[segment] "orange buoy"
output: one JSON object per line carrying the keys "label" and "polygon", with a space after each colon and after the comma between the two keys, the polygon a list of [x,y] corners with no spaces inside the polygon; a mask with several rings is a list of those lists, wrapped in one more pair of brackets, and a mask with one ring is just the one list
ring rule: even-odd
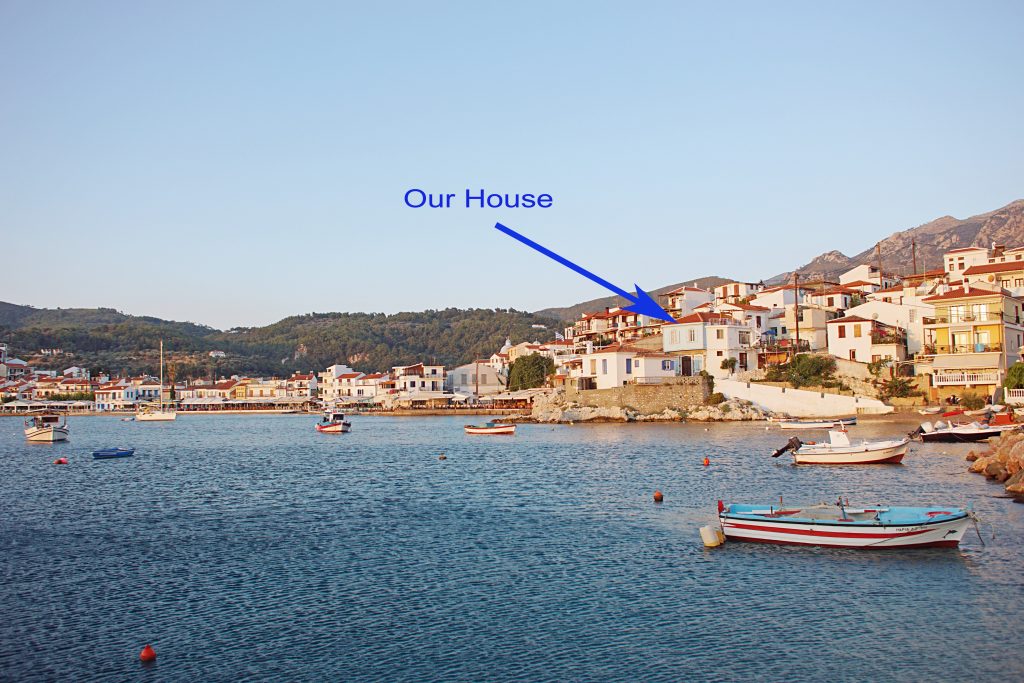
{"label": "orange buoy", "polygon": [[64,457],[62,457],[55,460],[54,463],[59,465],[68,464],[68,460]]}
{"label": "orange buoy", "polygon": [[703,464],[703,466],[707,467],[708,465],[709,467],[710,463],[709,457],[706,456],[704,459]]}
{"label": "orange buoy", "polygon": [[656,490],[653,495],[654,502],[659,503],[663,502],[663,495],[661,491],[660,490]]}
{"label": "orange buoy", "polygon": [[147,663],[155,661],[156,657],[156,654],[150,644],[146,644],[140,653],[139,657],[141,662]]}

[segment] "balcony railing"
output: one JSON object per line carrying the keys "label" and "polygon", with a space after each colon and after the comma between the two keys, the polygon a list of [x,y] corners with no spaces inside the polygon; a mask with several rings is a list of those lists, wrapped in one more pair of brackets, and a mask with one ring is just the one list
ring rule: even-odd
{"label": "balcony railing", "polygon": [[923,317],[923,322],[925,325],[940,324],[959,324],[981,322],[1004,322],[1010,324],[1021,324],[1020,316],[1000,315],[996,313],[982,313],[980,314],[971,314],[947,316]]}
{"label": "balcony railing", "polygon": [[934,385],[939,386],[960,385],[999,384],[1000,380],[1000,373],[996,372],[962,372],[958,373],[936,373],[934,376]]}
{"label": "balcony railing", "polygon": [[906,341],[906,335],[897,333],[889,334],[881,334],[873,333],[871,337],[872,344],[904,344]]}
{"label": "balcony railing", "polygon": [[1002,352],[1002,344],[989,344],[977,343],[975,344],[945,345],[926,345],[923,352],[928,355],[954,354]]}

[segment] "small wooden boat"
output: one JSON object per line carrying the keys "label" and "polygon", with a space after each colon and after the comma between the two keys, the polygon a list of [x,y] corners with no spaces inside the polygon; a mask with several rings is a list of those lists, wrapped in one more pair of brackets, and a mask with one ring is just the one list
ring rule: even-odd
{"label": "small wooden boat", "polygon": [[982,441],[995,436],[999,436],[1005,432],[1013,431],[1019,429],[1022,425],[1013,423],[1006,424],[1004,420],[997,424],[985,424],[974,422],[967,424],[957,424],[938,421],[935,423],[925,422],[912,434],[920,437],[923,442],[973,442]]}
{"label": "small wooden boat", "polygon": [[922,415],[933,415],[938,413],[942,411],[942,407],[926,407],[918,410],[917,412]]}
{"label": "small wooden boat", "polygon": [[112,447],[93,451],[92,455],[96,459],[109,459],[130,457],[134,455],[135,451],[135,448],[126,448]]}
{"label": "small wooden boat", "polygon": [[857,424],[857,419],[855,416],[846,418],[807,420],[783,420],[778,422],[781,429],[829,429],[842,426],[852,426]]}
{"label": "small wooden boat", "polygon": [[810,464],[829,465],[900,463],[908,451],[910,437],[899,439],[852,444],[845,429],[829,430],[829,442],[821,444],[811,442],[805,443],[793,436],[786,445],[774,452],[772,457],[778,457],[787,451],[792,451],[795,464],[806,465]]}
{"label": "small wooden boat", "polygon": [[24,423],[25,427],[24,432],[26,439],[33,442],[50,442],[67,441],[69,433],[65,416],[61,414],[52,412],[44,412],[26,419]]}
{"label": "small wooden boat", "polygon": [[780,507],[769,505],[724,504],[719,500],[719,518],[726,540],[868,549],[937,547],[954,547],[959,544],[971,520],[971,515],[966,509],[954,507],[911,507],[881,506],[857,508],[843,503]]}
{"label": "small wooden boat", "polygon": [[321,420],[320,422],[316,423],[315,428],[318,432],[325,433],[347,433],[351,431],[351,423],[345,420],[345,414],[338,412],[328,411]]}
{"label": "small wooden boat", "polygon": [[516,424],[500,424],[489,422],[482,426],[474,425],[464,425],[464,431],[466,434],[479,435],[511,435],[515,434]]}

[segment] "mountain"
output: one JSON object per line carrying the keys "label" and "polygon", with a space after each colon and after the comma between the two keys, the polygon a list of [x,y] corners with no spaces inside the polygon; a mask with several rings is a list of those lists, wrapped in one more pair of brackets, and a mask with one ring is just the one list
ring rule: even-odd
{"label": "mountain", "polygon": [[[170,363],[178,379],[237,374],[282,375],[297,370],[321,369],[337,362],[365,371],[380,370],[424,360],[452,366],[490,355],[509,337],[515,342],[551,339],[559,326],[559,320],[510,309],[451,309],[387,315],[370,313],[314,313],[286,318],[269,326],[222,331],[188,322],[167,321],[152,317],[127,315],[111,309],[43,309],[0,302],[0,340],[10,345],[10,354],[30,361],[36,368],[61,370],[72,365],[83,365],[99,373],[134,374],[156,371],[159,339],[164,339]],[[214,362],[208,355],[211,350],[225,351],[227,356]],[[63,355],[41,355],[41,349],[62,349]]]}
{"label": "mountain", "polygon": [[[919,226],[890,235],[879,242],[883,270],[905,275],[913,272],[913,243],[916,242],[917,271],[922,272],[929,269],[942,268],[942,255],[951,249],[974,246],[990,246],[995,243],[1011,247],[1024,245],[1024,200],[1017,200],[997,210],[963,219],[945,216]],[[851,258],[838,251],[831,251],[820,255],[795,271],[804,277],[835,279],[841,273],[857,265],[868,263],[875,264],[877,259],[876,248],[872,246]],[[766,282],[777,283],[792,278],[793,270],[775,276]]]}
{"label": "mountain", "polygon": [[[614,295],[595,299],[565,307],[554,307],[535,311],[536,315],[552,318],[564,321],[572,321],[578,319],[583,313],[601,311],[607,308],[628,305],[627,301],[621,297]],[[697,279],[665,286],[647,292],[657,300],[657,295],[662,294],[682,286],[693,286],[701,288],[710,288],[732,281],[718,276],[705,276]]]}

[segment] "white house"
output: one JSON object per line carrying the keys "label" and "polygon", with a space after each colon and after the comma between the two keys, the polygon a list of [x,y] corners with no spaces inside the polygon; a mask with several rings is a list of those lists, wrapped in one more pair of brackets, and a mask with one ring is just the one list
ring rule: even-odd
{"label": "white house", "polygon": [[670,291],[659,296],[663,301],[663,306],[666,312],[676,318],[684,317],[690,314],[700,305],[715,302],[715,295],[708,290],[684,286]]}
{"label": "white house", "polygon": [[715,300],[719,302],[730,302],[735,303],[757,294],[764,289],[763,283],[740,282],[731,282],[726,284],[720,285],[714,288],[714,292]]}
{"label": "white house", "polygon": [[730,316],[720,313],[696,312],[677,320],[677,323],[663,326],[662,344],[664,352],[674,355],[679,359],[679,374],[687,376],[699,374],[704,369],[707,347],[707,326],[732,320]]}
{"label": "white house", "polygon": [[905,348],[905,337],[902,329],[891,326],[855,315],[849,315],[828,322],[828,345],[829,353],[836,357],[863,363],[867,363],[883,359],[902,360],[906,357]]}
{"label": "white house", "polygon": [[[729,319],[708,324],[706,328],[707,345],[706,356],[706,370],[715,377],[727,377],[734,372],[746,372],[758,369],[758,355],[756,345],[760,338],[748,324]],[[735,359],[735,368],[732,370],[722,367],[724,360]]]}
{"label": "white house", "polygon": [[392,374],[396,382],[396,388],[402,395],[416,392],[439,392],[444,390],[444,365],[425,365],[423,362],[408,366],[396,366],[392,368]]}
{"label": "white house", "polygon": [[944,254],[943,263],[947,274],[954,280],[960,280],[965,270],[975,266],[989,264],[989,250],[985,247],[968,247],[950,250]]}
{"label": "white house", "polygon": [[[908,288],[906,297],[900,296],[899,303],[880,300],[871,300],[848,310],[846,314],[870,320],[876,320],[881,323],[906,330],[907,338],[907,353],[912,354],[922,353],[925,343],[925,320],[935,318],[935,305],[923,301],[923,297],[918,295],[914,289]],[[832,353],[840,357],[848,356]]]}
{"label": "white house", "polygon": [[578,380],[577,386],[582,389],[607,389],[633,383],[638,384],[656,383],[670,377],[678,376],[678,358],[673,354],[636,348],[616,343],[582,356],[579,369],[573,371],[572,377]]}
{"label": "white house", "polygon": [[444,389],[450,392],[456,392],[480,396],[499,393],[505,390],[505,376],[497,371],[486,361],[481,360],[476,362],[455,367],[447,372],[445,380]]}

